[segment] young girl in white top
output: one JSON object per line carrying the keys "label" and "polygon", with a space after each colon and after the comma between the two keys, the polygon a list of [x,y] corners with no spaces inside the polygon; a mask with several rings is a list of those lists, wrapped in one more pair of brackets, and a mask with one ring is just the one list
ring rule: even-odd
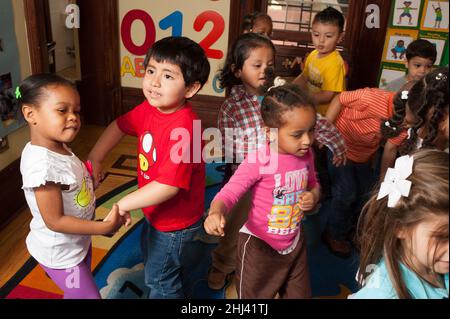
{"label": "young girl in white top", "polygon": [[53,281],[63,290],[65,299],[76,298],[94,299],[100,296],[90,269],[91,249],[91,235],[109,234],[118,230],[124,222],[130,223],[129,213],[123,219],[119,214],[117,205],[114,206],[106,221],[94,221],[95,199],[92,180],[86,167],[65,144],[74,140],[80,128],[80,98],[72,83],[54,74],[37,74],[26,78],[16,90],[16,96],[25,119],[29,123],[31,140],[25,147],[22,153],[20,168],[23,180],[23,188],[26,200],[33,216],[30,226],[30,232],[26,240],[27,247],[30,253],[39,263]]}

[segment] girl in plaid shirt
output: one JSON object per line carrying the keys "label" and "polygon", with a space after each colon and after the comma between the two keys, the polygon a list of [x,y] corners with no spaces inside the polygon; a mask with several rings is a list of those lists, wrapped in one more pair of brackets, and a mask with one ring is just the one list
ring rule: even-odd
{"label": "girl in plaid shirt", "polygon": [[[267,70],[272,69],[275,59],[275,47],[268,37],[254,33],[244,33],[236,40],[228,53],[226,63],[220,74],[220,84],[230,92],[229,96],[224,102],[219,111],[218,126],[222,135],[222,153],[227,163],[223,185],[227,182],[237,167],[245,158],[248,152],[255,151],[265,143],[264,126],[260,110],[263,92],[267,91],[268,82],[273,83],[273,77],[267,76]],[[225,285],[226,277],[234,271],[237,239],[239,230],[247,219],[247,214],[250,208],[250,192],[247,192],[228,214],[228,221],[226,225],[225,234],[212,254],[212,265],[208,277],[208,286],[213,289],[220,289]],[[319,143],[326,145],[334,153],[336,166],[342,164],[345,160],[345,143],[335,127],[325,119],[318,116],[314,132],[315,137]]]}

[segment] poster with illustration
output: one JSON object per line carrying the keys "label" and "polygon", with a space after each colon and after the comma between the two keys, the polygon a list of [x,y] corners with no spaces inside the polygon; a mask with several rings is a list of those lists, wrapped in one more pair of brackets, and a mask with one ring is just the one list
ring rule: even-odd
{"label": "poster with illustration", "polygon": [[424,31],[425,32],[420,32],[419,37],[420,38],[427,40],[434,44],[436,46],[437,56],[435,63],[435,65],[441,65],[442,59],[446,50],[448,41],[448,35],[441,33],[436,33]]}
{"label": "poster with illustration", "polygon": [[391,82],[405,76],[406,72],[406,68],[404,66],[392,64],[383,63],[379,80],[379,85],[378,83],[379,88],[384,89]]}
{"label": "poster with illustration", "polygon": [[392,26],[405,27],[417,27],[419,22],[420,11],[421,5],[421,0],[411,0],[407,1],[403,0],[396,0],[395,3],[392,21]]}
{"label": "poster with illustration", "polygon": [[417,30],[410,30],[404,29],[400,30],[392,29],[388,29],[387,40],[385,46],[383,56],[384,61],[389,62],[402,62],[406,61],[406,49],[409,44],[417,38],[418,32]]}
{"label": "poster with illustration", "polygon": [[449,24],[449,0],[441,1],[432,1],[426,0],[424,7],[424,13],[422,17],[421,29],[425,30],[429,30],[442,31],[448,32]]}

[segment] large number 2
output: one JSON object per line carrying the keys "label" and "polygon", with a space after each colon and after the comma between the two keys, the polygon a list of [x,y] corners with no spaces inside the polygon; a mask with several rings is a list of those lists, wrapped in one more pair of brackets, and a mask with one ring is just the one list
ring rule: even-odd
{"label": "large number 2", "polygon": [[218,13],[214,11],[209,10],[200,14],[196,19],[194,23],[194,27],[195,31],[200,32],[204,27],[207,22],[210,21],[213,23],[213,27],[211,31],[199,44],[205,51],[206,55],[210,58],[217,59],[221,59],[223,56],[223,51],[209,48],[221,37],[225,28],[225,23],[222,16]]}

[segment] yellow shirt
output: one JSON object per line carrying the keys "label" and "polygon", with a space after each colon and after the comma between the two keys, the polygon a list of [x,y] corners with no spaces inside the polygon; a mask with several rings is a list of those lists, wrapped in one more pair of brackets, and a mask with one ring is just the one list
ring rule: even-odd
{"label": "yellow shirt", "polygon": [[[308,55],[306,60],[304,69],[302,74],[307,82],[309,94],[313,94],[322,91],[326,91],[341,92],[345,90],[345,64],[340,54],[336,50],[325,57],[321,58],[317,57],[319,51],[315,50]],[[324,116],[330,103],[317,105],[317,112]]]}

